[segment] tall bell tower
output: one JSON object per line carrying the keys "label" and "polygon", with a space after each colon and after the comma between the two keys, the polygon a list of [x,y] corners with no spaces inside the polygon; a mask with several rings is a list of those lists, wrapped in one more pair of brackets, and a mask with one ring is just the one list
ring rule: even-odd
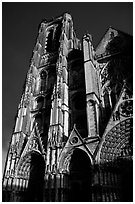
{"label": "tall bell tower", "polygon": [[[73,22],[71,16],[66,13],[64,15],[49,21],[43,21],[40,26],[29,69],[27,74],[21,99],[17,112],[15,120],[15,125],[12,136],[6,162],[3,180],[3,199],[7,201],[21,201],[26,200],[33,201],[44,200],[43,188],[51,189],[50,188],[55,189],[56,183],[56,177],[58,158],[61,150],[68,137],[69,115],[68,92],[68,81],[67,58],[68,53],[72,50],[74,46],[78,46],[77,41],[73,32]],[[50,195],[52,201],[57,199],[55,196],[55,192],[52,191],[52,195]],[[50,200],[49,195],[49,190],[47,190],[46,199]],[[62,182],[62,176],[58,179]],[[47,181],[45,186],[44,179]]]}

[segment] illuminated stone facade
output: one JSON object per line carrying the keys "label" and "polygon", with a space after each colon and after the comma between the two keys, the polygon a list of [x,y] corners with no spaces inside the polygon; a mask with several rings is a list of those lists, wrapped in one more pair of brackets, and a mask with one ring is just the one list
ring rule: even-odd
{"label": "illuminated stone facade", "polygon": [[132,131],[133,126],[132,121],[133,114],[132,81],[133,58],[132,55],[132,36],[110,27],[106,32],[95,50],[92,44],[92,39],[91,35],[87,34],[83,36],[82,42],[77,38],[73,28],[73,24],[72,17],[66,13],[61,16],[49,21],[43,21],[40,27],[36,43],[28,72],[26,78],[23,92],[16,116],[16,120],[7,157],[3,179],[3,201],[92,201],[132,201],[132,142],[133,138]]}

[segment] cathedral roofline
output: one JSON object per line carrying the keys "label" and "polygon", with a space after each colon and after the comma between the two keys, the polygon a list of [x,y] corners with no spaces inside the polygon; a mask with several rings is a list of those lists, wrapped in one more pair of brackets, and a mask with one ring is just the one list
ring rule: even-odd
{"label": "cathedral roofline", "polygon": [[106,30],[105,33],[104,33],[95,47],[95,51],[96,50],[105,36],[109,31],[111,29],[117,31],[119,33],[121,33],[127,36],[132,37],[134,37],[130,34],[115,28],[114,27],[110,25]]}

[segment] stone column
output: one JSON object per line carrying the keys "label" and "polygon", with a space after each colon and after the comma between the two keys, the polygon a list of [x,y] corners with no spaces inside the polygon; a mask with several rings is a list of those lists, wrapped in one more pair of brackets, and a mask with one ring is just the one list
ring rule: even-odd
{"label": "stone column", "polygon": [[96,115],[96,122],[97,132],[96,130],[98,136],[99,134],[99,104],[95,103]]}

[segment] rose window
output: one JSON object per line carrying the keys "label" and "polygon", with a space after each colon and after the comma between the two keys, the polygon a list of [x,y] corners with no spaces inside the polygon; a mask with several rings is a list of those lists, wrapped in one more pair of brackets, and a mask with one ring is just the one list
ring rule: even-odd
{"label": "rose window", "polygon": [[78,143],[78,137],[73,137],[70,141],[70,142],[72,145]]}
{"label": "rose window", "polygon": [[125,117],[129,117],[133,115],[133,101],[131,100],[127,100],[121,103],[119,108],[120,112],[121,115]]}

